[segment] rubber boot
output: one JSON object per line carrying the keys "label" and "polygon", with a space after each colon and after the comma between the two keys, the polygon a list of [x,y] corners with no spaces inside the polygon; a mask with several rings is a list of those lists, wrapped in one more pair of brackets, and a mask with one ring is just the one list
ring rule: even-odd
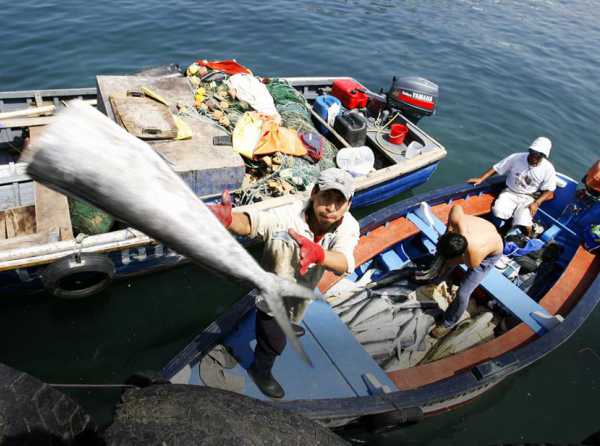
{"label": "rubber boot", "polygon": [[262,393],[271,398],[276,399],[284,398],[285,393],[282,387],[274,377],[271,372],[276,357],[261,357],[261,355],[255,355],[255,360],[249,368],[248,373]]}

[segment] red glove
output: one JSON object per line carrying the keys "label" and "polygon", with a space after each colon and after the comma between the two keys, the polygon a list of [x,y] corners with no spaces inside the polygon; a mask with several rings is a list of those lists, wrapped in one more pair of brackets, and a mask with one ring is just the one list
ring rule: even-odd
{"label": "red glove", "polygon": [[208,207],[219,220],[226,229],[231,225],[232,221],[232,203],[230,194],[228,190],[225,190],[222,195],[222,204],[211,204],[207,205]]}
{"label": "red glove", "polygon": [[299,234],[293,229],[288,230],[289,235],[300,245],[300,274],[304,275],[308,270],[309,265],[314,264],[319,264],[323,262],[325,258],[325,251],[320,245]]}

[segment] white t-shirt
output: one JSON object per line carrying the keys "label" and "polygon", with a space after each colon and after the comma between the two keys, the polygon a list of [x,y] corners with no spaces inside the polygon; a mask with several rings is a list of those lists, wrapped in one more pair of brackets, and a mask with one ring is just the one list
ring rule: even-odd
{"label": "white t-shirt", "polygon": [[506,186],[514,193],[531,195],[539,191],[554,191],[556,188],[556,173],[552,164],[544,157],[537,166],[532,166],[527,162],[528,152],[512,154],[494,165],[493,168],[498,174],[507,175],[506,182]]}
{"label": "white t-shirt", "polygon": [[[319,282],[325,271],[321,265],[313,265],[303,277],[299,274],[300,248],[297,242],[289,236],[288,229],[292,228],[313,242],[314,236],[306,221],[305,210],[310,202],[300,200],[289,205],[264,211],[245,211],[250,220],[251,230],[249,237],[258,239],[265,242],[262,261],[263,268],[278,275],[313,289]],[[360,229],[357,221],[348,211],[344,216],[342,221],[334,231],[326,233],[318,242],[324,249],[339,252],[345,256],[348,267],[346,273],[351,274],[355,268],[354,250],[358,242]]]}

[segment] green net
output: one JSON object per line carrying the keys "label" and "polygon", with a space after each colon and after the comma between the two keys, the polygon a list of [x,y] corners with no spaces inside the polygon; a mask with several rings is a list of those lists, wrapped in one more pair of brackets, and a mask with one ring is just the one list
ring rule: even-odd
{"label": "green net", "polygon": [[[234,204],[238,206],[258,202],[270,197],[304,191],[316,180],[320,171],[335,166],[335,158],[337,151],[334,145],[325,141],[322,160],[316,162],[303,158],[279,153],[275,156],[268,157],[271,164],[266,164],[258,160],[245,160],[247,174],[241,189],[233,193]],[[282,126],[302,132],[317,132],[312,122],[310,106],[302,94],[287,81],[282,79],[271,79],[266,86],[282,119]],[[197,111],[212,119],[231,133],[244,113],[251,110],[248,104],[233,98],[230,94],[226,80],[200,82],[206,93],[206,99]],[[277,163],[271,162],[276,159]]]}
{"label": "green net", "polygon": [[68,198],[69,208],[72,226],[75,233],[77,234],[82,233],[90,235],[94,235],[109,232],[115,221],[113,217],[107,213],[83,201],[72,198]]}

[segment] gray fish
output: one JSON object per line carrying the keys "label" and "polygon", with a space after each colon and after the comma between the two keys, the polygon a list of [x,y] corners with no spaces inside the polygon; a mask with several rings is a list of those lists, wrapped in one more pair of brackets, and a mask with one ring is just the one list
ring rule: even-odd
{"label": "gray fish", "polygon": [[494,326],[491,322],[493,318],[493,313],[487,312],[479,315],[474,318],[467,319],[460,323],[449,333],[436,344],[427,354],[420,363],[423,364],[441,359],[467,349],[484,341],[492,337]]}
{"label": "gray fish", "polygon": [[431,327],[435,322],[434,317],[430,315],[425,313],[422,310],[418,309],[415,312],[416,325],[415,328],[415,339],[413,344],[406,347],[405,346],[405,350],[412,351],[422,351],[424,348],[424,340],[426,336],[429,332]]}
{"label": "gray fish", "polygon": [[350,296],[345,300],[337,303],[336,305],[332,305],[334,309],[339,312],[344,311],[349,309],[353,306],[357,304],[370,297],[370,293],[367,289],[362,291],[354,294]]}
{"label": "gray fish", "polygon": [[399,330],[398,336],[396,340],[396,344],[398,352],[399,352],[410,346],[414,344],[416,336],[415,334],[417,322],[417,317],[413,317]]}
{"label": "gray fish", "polygon": [[407,300],[399,303],[395,303],[394,306],[395,311],[403,311],[409,309],[439,309],[438,304],[434,301],[425,301]]}
{"label": "gray fish", "polygon": [[381,325],[394,323],[394,316],[392,311],[387,310],[379,313],[367,319],[361,320],[360,323],[354,323],[349,326],[353,330],[361,330],[373,324],[381,324]]}
{"label": "gray fish", "polygon": [[71,101],[68,106],[32,145],[32,159],[28,167],[28,174],[36,180],[58,191],[85,200],[157,239],[209,270],[253,284],[258,288],[292,345],[306,362],[310,361],[293,332],[283,302],[283,297],[311,299],[318,298],[313,291],[285,280],[263,270],[254,259],[230,234],[158,153],[147,144],[129,133],[96,110],[80,101]]}
{"label": "gray fish", "polygon": [[371,342],[363,344],[363,348],[373,357],[386,358],[394,353],[394,340],[380,340],[382,341]]}
{"label": "gray fish", "polygon": [[362,331],[354,334],[355,338],[362,344],[380,341],[389,341],[395,339],[398,330],[398,326],[385,325],[384,327],[373,327],[373,329],[367,330]]}
{"label": "gray fish", "polygon": [[378,296],[383,296],[387,297],[394,298],[394,300],[406,299],[414,290],[408,287],[399,285],[392,286],[374,289],[372,292],[373,295]]}
{"label": "gray fish", "polygon": [[410,320],[414,315],[414,310],[410,309],[408,310],[394,313],[394,317],[393,320],[395,324],[396,324],[398,328],[402,326]]}
{"label": "gray fish", "polygon": [[401,325],[395,319],[390,321],[382,321],[383,317],[378,319],[374,319],[370,322],[358,325],[352,328],[352,332],[355,336],[369,331],[384,330],[388,330],[393,329],[397,334],[397,332]]}
{"label": "gray fish", "polygon": [[374,289],[397,283],[399,282],[403,284],[406,283],[411,283],[407,280],[413,276],[415,269],[414,267],[406,267],[399,270],[395,270],[386,274],[385,276],[378,280],[372,282],[367,285],[368,288]]}
{"label": "gray fish", "polygon": [[377,298],[373,299],[370,299],[367,305],[363,306],[357,314],[348,322],[351,327],[354,324],[359,324],[372,318],[382,313],[388,312],[392,313],[392,307],[391,302],[385,299],[381,298]]}
{"label": "gray fish", "polygon": [[364,299],[364,300],[341,312],[337,314],[344,323],[349,324],[350,322],[362,308],[369,304],[370,299]]}

